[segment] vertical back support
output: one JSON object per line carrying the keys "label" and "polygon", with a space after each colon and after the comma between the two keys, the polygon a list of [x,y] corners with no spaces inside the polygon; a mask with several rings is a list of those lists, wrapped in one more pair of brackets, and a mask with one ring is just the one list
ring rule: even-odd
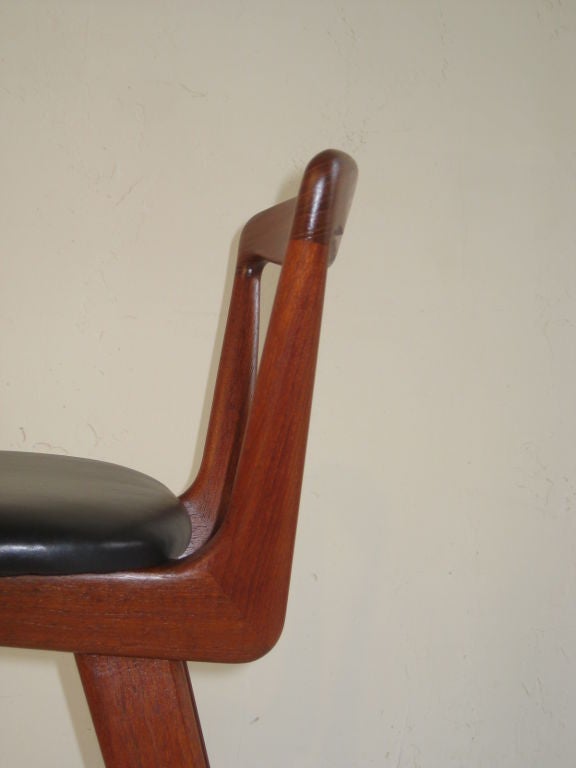
{"label": "vertical back support", "polygon": [[306,170],[294,209],[294,217],[272,312],[230,503],[222,531],[230,551],[229,558],[219,558],[215,573],[224,590],[251,620],[253,630],[272,645],[280,634],[284,620],[303,471],[320,331],[327,268],[334,258],[347,216],[356,181],[356,165],[346,154],[329,150],[313,159]]}
{"label": "vertical back support", "polygon": [[[233,487],[249,409],[252,402],[257,363],[259,322],[260,281],[263,268],[268,261],[281,265],[286,260],[299,263],[300,267],[287,269],[295,273],[306,269],[307,256],[298,256],[298,243],[316,244],[318,255],[313,259],[321,266],[302,283],[304,304],[307,290],[312,291],[315,284],[335,257],[353,194],[357,173],[355,163],[344,153],[328,150],[314,158],[306,169],[298,197],[275,206],[253,217],[244,228],[240,240],[237,264],[202,463],[196,481],[182,497],[193,518],[193,535],[187,554],[195,551],[209,539],[224,517]],[[284,325],[298,323],[305,337],[308,322],[303,313],[294,309],[291,315],[285,313]],[[295,294],[297,285],[294,281],[293,288],[284,289],[285,299],[278,292],[276,301],[290,307],[290,294]],[[297,351],[284,355],[287,362],[297,359]],[[314,308],[319,322],[322,309],[322,301]],[[313,353],[312,381],[317,350]],[[292,284],[290,273],[283,281]],[[278,331],[274,345],[278,343]]]}
{"label": "vertical back support", "polygon": [[[245,662],[266,653],[278,638],[284,619],[307,436],[327,266],[334,258],[354,188],[357,167],[346,154],[329,150],[315,157],[306,169],[298,197],[255,216],[247,225],[241,237],[239,256],[203,462],[198,479],[182,497],[189,510],[196,534],[186,558],[151,569],[119,573],[5,577],[0,580],[0,600],[3,620],[0,624],[0,645],[70,651],[77,654],[223,662]],[[283,264],[259,371],[255,382],[258,339],[259,278],[266,260]]]}
{"label": "vertical back support", "polygon": [[181,497],[188,510],[193,522],[191,539],[186,554],[196,551],[209,539],[227,506],[235,473],[249,407],[252,400],[257,363],[261,272],[263,264],[249,262],[239,258],[236,267],[223,344],[215,387],[204,451],[200,468],[194,483]]}
{"label": "vertical back support", "polygon": [[258,352],[261,278],[263,269],[268,260],[281,264],[288,244],[291,226],[294,216],[296,200],[290,200],[254,216],[246,225],[242,231],[226,326],[215,386],[205,446],[199,472],[193,484],[181,497],[194,521],[192,538],[186,554],[192,553],[208,540],[224,516],[234,481],[248,413],[252,401],[256,376]]}

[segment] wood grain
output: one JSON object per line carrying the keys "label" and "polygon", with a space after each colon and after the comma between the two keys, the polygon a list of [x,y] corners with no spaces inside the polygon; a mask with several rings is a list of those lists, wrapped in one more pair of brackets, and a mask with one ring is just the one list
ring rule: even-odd
{"label": "wood grain", "polygon": [[[315,157],[306,169],[298,197],[267,210],[251,219],[243,230],[203,458],[197,478],[181,498],[191,518],[193,534],[184,559],[161,567],[131,572],[61,576],[24,576],[0,578],[0,645],[74,652],[107,768],[210,768],[184,659],[219,662],[244,662],[268,652],[281,634],[285,616],[305,456],[327,270],[336,253],[357,179],[355,163],[345,154],[330,149]],[[283,265],[261,360],[257,371],[261,271],[268,260]]]}
{"label": "wood grain", "polygon": [[157,768],[161,766],[179,768],[210,768],[187,668],[185,663],[165,660],[80,655],[75,657],[105,763],[108,768]]}
{"label": "wood grain", "polygon": [[[240,240],[238,262],[202,466],[197,479],[181,497],[190,514],[194,533],[185,559],[152,569],[101,575],[87,574],[51,577],[25,576],[0,578],[0,645],[70,651],[80,654],[239,662],[258,658],[275,644],[284,622],[312,396],[327,267],[334,258],[354,190],[356,166],[346,154],[329,149],[313,159],[305,171],[298,198],[263,212],[249,221]],[[259,371],[256,376],[260,274],[267,259],[283,264]]]}

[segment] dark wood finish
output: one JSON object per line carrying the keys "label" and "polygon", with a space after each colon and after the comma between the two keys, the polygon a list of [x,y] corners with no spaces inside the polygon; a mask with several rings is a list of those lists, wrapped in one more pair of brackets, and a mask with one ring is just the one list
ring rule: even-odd
{"label": "dark wood finish", "polygon": [[239,259],[235,275],[223,345],[202,461],[197,477],[192,485],[181,497],[192,519],[192,537],[186,555],[196,551],[209,539],[226,508],[234,479],[249,408],[252,401],[257,366],[260,290],[262,264]]}
{"label": "dark wood finish", "polygon": [[[201,532],[191,545],[196,549],[181,561],[152,569],[101,575],[90,574],[50,577],[25,576],[0,578],[1,645],[50,649],[81,653],[244,663],[265,654],[275,643],[283,626],[301,482],[327,264],[334,254],[354,188],[355,165],[347,155],[331,150],[318,155],[307,168],[295,206],[294,232],[305,237],[290,236],[262,358],[253,403],[249,402],[255,379],[259,278],[267,246],[279,262],[281,249],[271,247],[273,226],[278,226],[282,243],[292,206],[283,204],[249,221],[242,242],[202,469],[197,480],[181,498],[190,510],[193,528]],[[320,225],[316,237],[313,223]]]}
{"label": "dark wood finish", "polygon": [[[314,158],[306,169],[298,197],[257,215],[248,222],[241,236],[237,266],[203,458],[197,479],[180,498],[191,518],[193,534],[185,557],[164,566],[130,572],[65,576],[24,576],[0,578],[0,645],[75,652],[107,768],[170,766],[202,768],[208,765],[184,661],[243,662],[259,658],[276,643],[284,623],[310,413],[327,269],[335,256],[354,189],[357,167],[347,155],[330,149]],[[260,277],[267,260],[283,265],[258,373],[257,369]]]}
{"label": "dark wood finish", "polygon": [[105,763],[110,768],[210,768],[187,669],[185,662],[162,660],[81,655],[76,660]]}
{"label": "dark wood finish", "polygon": [[[225,519],[216,534],[198,551],[178,563],[146,570],[113,574],[86,574],[52,577],[24,576],[0,579],[0,603],[2,607],[1,644],[89,653],[228,662],[251,661],[268,651],[275,643],[281,631],[284,618],[308,424],[328,252],[325,246],[304,240],[292,242],[278,286],[254,398],[243,441],[243,447]],[[298,318],[286,334],[287,321],[293,316]],[[190,501],[194,525],[194,500]]]}
{"label": "dark wood finish", "polygon": [[328,263],[331,264],[335,258],[351,204],[357,176],[356,164],[347,156],[332,150],[326,150],[315,157],[308,165],[300,188],[291,235],[292,240],[302,239],[325,245],[328,249]]}

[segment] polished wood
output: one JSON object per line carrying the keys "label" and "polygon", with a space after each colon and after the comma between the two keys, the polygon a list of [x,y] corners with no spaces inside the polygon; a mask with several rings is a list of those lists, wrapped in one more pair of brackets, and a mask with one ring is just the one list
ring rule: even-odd
{"label": "polished wood", "polygon": [[203,533],[188,556],[179,562],[146,570],[99,575],[93,574],[50,577],[26,576],[0,578],[0,645],[51,649],[81,653],[229,662],[244,662],[260,657],[274,645],[282,629],[286,605],[327,265],[334,255],[354,188],[355,164],[346,154],[330,150],[316,157],[307,168],[295,206],[296,216],[292,228],[300,237],[290,235],[252,403],[248,402],[254,386],[257,340],[258,282],[266,244],[271,242],[270,213],[250,222],[241,250],[206,447],[204,469],[182,500],[189,507],[193,527]]}
{"label": "polished wood", "polygon": [[187,668],[184,662],[148,659],[79,655],[76,660],[101,749],[107,768],[210,768]]}
{"label": "polished wood", "polygon": [[261,274],[263,265],[259,263],[251,263],[239,257],[234,280],[218,373],[215,386],[211,413],[201,465],[194,483],[181,497],[190,514],[192,522],[192,536],[186,555],[197,551],[209,538],[224,515],[232,487],[250,405],[252,401],[257,365]]}
{"label": "polished wood", "polygon": [[[258,658],[273,647],[281,633],[285,617],[328,265],[334,260],[354,190],[357,166],[346,154],[330,149],[314,157],[305,172],[298,197],[260,213],[248,222],[241,236],[231,299],[203,457],[197,478],[180,498],[191,518],[192,537],[184,558],[160,567],[122,573],[0,577],[0,645],[75,652],[107,767],[142,768],[162,765],[201,768],[208,765],[192,694],[183,661],[244,662]],[[268,260],[282,266],[260,366],[257,359],[259,324],[260,277]]]}

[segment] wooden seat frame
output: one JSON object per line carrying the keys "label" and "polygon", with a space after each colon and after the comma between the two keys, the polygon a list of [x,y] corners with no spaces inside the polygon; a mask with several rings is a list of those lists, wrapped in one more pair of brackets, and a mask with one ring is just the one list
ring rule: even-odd
{"label": "wooden seat frame", "polygon": [[[75,656],[107,768],[201,768],[209,766],[185,661],[248,662],[270,651],[282,631],[286,609],[327,269],[335,256],[355,186],[356,166],[346,154],[330,149],[315,157],[306,169],[298,197],[255,215],[242,232],[226,328],[203,457],[197,479],[180,498],[190,513],[193,535],[185,556],[179,561],[149,570],[96,575],[0,577],[0,645],[73,652]],[[267,260],[282,265],[265,344],[257,374],[260,278]]]}

